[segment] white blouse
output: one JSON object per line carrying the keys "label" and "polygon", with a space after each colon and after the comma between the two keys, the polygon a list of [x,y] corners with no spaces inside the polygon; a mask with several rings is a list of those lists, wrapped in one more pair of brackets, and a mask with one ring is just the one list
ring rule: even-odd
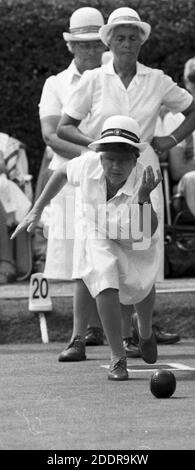
{"label": "white blouse", "polygon": [[[41,120],[49,116],[61,116],[72,92],[76,87],[80,81],[81,75],[76,66],[73,59],[71,63],[67,69],[55,75],[50,76],[45,82],[43,88],[41,97],[39,105],[39,116]],[[53,152],[53,157],[52,162],[49,167],[54,170],[63,164],[66,159],[57,154],[58,153]],[[79,127],[83,132],[88,132],[88,129],[85,120],[84,120]]]}
{"label": "white blouse", "polygon": [[110,116],[119,114],[131,116],[138,121],[141,129],[141,140],[150,142],[153,137],[157,118],[162,104],[164,104],[175,113],[183,111],[189,107],[193,98],[185,89],[181,88],[168,76],[160,70],[147,67],[137,62],[137,71],[127,90],[114,70],[112,58],[107,64],[93,70],[84,72],[77,86],[71,94],[64,108],[65,113],[78,120],[88,117],[88,135],[93,139],[99,138],[104,121]]}

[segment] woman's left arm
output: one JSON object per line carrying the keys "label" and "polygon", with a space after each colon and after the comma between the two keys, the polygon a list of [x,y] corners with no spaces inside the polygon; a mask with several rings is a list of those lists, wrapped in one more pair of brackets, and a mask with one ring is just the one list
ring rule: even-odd
{"label": "woman's left arm", "polygon": [[185,117],[185,118],[181,124],[175,129],[173,133],[167,136],[161,137],[157,137],[155,135],[152,141],[151,144],[155,152],[160,155],[160,154],[169,150],[182,141],[195,130],[195,100],[193,100],[191,104],[183,113]]}

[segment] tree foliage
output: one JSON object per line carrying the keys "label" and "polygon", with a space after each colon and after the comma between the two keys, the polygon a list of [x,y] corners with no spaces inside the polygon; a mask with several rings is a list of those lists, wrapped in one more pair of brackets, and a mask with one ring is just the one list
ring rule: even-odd
{"label": "tree foliage", "polygon": [[71,58],[62,37],[62,32],[68,30],[68,21],[70,16],[75,9],[84,6],[93,6],[101,10],[106,20],[111,11],[121,6],[128,6],[137,10],[144,21],[148,21],[152,27],[152,33],[150,39],[142,48],[140,60],[147,65],[161,68],[175,79],[178,83],[182,83],[183,66],[186,60],[195,54],[195,9],[193,0],[77,0],[0,0],[0,60],[1,78],[0,82],[1,104],[1,132],[6,132],[26,143],[32,173],[36,177],[40,165],[44,147],[40,131],[38,111],[38,105],[44,81],[49,75],[57,73],[69,65]]}

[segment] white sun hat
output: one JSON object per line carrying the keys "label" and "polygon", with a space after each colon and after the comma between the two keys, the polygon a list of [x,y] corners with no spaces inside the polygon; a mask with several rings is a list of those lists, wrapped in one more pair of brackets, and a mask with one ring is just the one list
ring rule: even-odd
{"label": "white sun hat", "polygon": [[65,41],[87,41],[100,40],[99,30],[104,24],[104,20],[102,14],[96,8],[88,7],[82,7],[73,12],[72,16],[70,18],[70,23],[69,32],[64,32],[63,37]]}
{"label": "white sun hat", "polygon": [[100,144],[119,143],[124,143],[137,148],[141,152],[145,150],[149,143],[140,141],[140,129],[138,124],[136,120],[130,117],[126,116],[119,115],[115,115],[110,117],[105,120],[102,130],[100,139],[95,141],[91,143],[88,147],[93,150],[97,150]]}
{"label": "white sun hat", "polygon": [[148,23],[141,21],[141,19],[137,12],[133,9],[126,7],[122,7],[113,11],[110,15],[108,19],[108,23],[107,24],[102,26],[99,33],[101,38],[102,42],[108,46],[108,41],[111,30],[117,26],[122,25],[132,25],[137,26],[140,30],[141,34],[141,38],[142,44],[147,40],[149,36],[151,31],[151,27]]}

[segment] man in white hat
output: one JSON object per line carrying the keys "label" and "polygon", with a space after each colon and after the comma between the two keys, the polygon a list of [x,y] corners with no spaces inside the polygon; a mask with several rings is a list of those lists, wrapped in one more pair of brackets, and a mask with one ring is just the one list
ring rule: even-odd
{"label": "man in white hat", "polygon": [[[157,351],[155,337],[152,331],[152,317],[154,305],[154,285],[159,265],[159,256],[157,242],[159,234],[158,228],[159,209],[153,194],[161,179],[160,170],[155,177],[151,165],[144,168],[142,164],[137,162],[140,153],[147,147],[147,143],[141,142],[139,124],[131,117],[118,115],[108,118],[104,123],[100,139],[92,143],[89,147],[98,153],[89,152],[66,163],[54,173],[33,208],[16,230],[14,236],[26,228],[31,231],[39,219],[44,208],[51,198],[55,196],[67,180],[74,186],[80,186],[82,201],[82,250],[81,257],[74,269],[74,276],[86,285],[90,293],[95,300],[98,310],[111,350],[111,364],[108,376],[110,380],[128,380],[126,356],[122,338],[121,323],[121,305],[135,304],[138,316],[139,340],[139,347],[143,360],[148,363],[156,363]],[[74,361],[73,353],[82,355],[85,360],[85,332],[88,320],[87,314],[80,306],[73,332],[72,340],[67,349],[61,353],[59,360],[65,362]],[[136,235],[135,227],[139,228]]]}

